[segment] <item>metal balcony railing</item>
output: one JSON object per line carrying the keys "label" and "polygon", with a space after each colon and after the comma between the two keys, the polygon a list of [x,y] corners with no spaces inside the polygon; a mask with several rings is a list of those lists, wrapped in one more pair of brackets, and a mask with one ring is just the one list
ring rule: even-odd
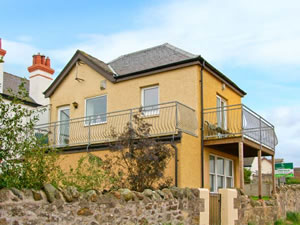
{"label": "metal balcony railing", "polygon": [[147,123],[151,124],[150,135],[154,137],[159,136],[175,135],[179,132],[183,132],[197,137],[197,124],[198,124],[195,110],[185,105],[178,102],[169,102],[156,105],[136,108],[86,117],[78,118],[39,125],[35,127],[36,136],[42,139],[44,143],[52,147],[61,147],[81,145],[88,145],[98,143],[106,143],[114,140],[113,133],[117,134],[121,134],[124,130],[128,123],[133,124],[132,122],[134,115],[141,115]]}
{"label": "metal balcony railing", "polygon": [[204,139],[218,139],[223,138],[243,136],[249,139],[265,146],[274,150],[278,142],[275,131],[274,126],[266,120],[256,113],[244,105],[238,104],[240,105],[231,105],[223,107],[213,108],[204,109]]}

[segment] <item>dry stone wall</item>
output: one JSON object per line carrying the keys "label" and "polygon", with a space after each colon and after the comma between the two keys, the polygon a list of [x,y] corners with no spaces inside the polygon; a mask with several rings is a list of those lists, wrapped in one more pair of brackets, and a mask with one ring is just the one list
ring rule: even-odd
{"label": "dry stone wall", "polygon": [[148,189],[141,193],[123,189],[116,191],[103,194],[92,190],[85,193],[80,193],[73,187],[69,187],[64,190],[57,190],[52,185],[46,184],[43,191],[8,189],[0,189],[0,225],[23,225],[54,224],[95,225],[99,224],[114,225],[121,224],[128,225],[141,224],[139,225],[156,224],[184,224],[193,225],[199,224],[200,218],[200,212],[203,212],[205,203],[200,197],[199,189],[187,189],[173,188],[154,191]]}
{"label": "dry stone wall", "polygon": [[238,210],[238,221],[236,221],[236,224],[241,225],[246,225],[250,222],[257,225],[263,225],[274,224],[275,221],[281,218],[284,218],[287,211],[296,212],[300,212],[300,185],[285,185],[287,186],[282,186],[277,189],[277,194],[268,200],[253,200],[246,195],[242,192],[238,190],[238,197],[234,201],[235,208],[239,209]]}

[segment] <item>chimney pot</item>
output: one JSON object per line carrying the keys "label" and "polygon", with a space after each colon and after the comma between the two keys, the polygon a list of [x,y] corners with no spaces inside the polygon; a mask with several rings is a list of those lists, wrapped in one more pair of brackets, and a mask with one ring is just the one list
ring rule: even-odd
{"label": "chimney pot", "polygon": [[41,55],[41,64],[45,65],[45,56],[43,55]]}
{"label": "chimney pot", "polygon": [[50,58],[48,56],[46,59],[45,65],[50,68],[51,67],[50,62]]}
{"label": "chimney pot", "polygon": [[36,63],[34,64],[41,64],[41,56],[38,52],[38,55],[36,55]]}

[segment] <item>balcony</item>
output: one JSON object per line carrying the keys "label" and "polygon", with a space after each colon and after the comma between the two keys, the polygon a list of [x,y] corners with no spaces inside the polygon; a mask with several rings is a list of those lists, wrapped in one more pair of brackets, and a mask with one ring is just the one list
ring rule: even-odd
{"label": "balcony", "polygon": [[273,125],[256,113],[244,105],[232,105],[224,107],[204,109],[204,139],[206,140],[221,139],[239,137],[246,138],[251,141],[263,146],[269,149],[274,150],[278,142]]}
{"label": "balcony", "polygon": [[183,132],[197,137],[197,124],[198,124],[195,110],[185,105],[178,102],[169,102],[157,105],[135,108],[98,115],[94,115],[89,117],[76,118],[68,120],[39,125],[35,127],[36,136],[43,139],[43,141],[51,147],[60,147],[77,146],[97,144],[106,143],[114,141],[113,134],[121,134],[124,130],[128,123],[133,125],[133,119],[135,115],[140,115],[147,123],[151,124],[150,135],[154,137],[173,135]]}

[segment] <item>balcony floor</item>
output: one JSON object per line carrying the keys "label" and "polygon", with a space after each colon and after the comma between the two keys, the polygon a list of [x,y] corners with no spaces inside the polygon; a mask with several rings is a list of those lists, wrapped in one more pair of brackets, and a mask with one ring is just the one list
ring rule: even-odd
{"label": "balcony floor", "polygon": [[[244,157],[255,157],[258,155],[258,151],[260,148],[260,144],[257,143],[245,137],[239,136],[241,137],[232,137],[228,138],[216,139],[205,140],[204,142],[204,146],[211,147],[220,151],[225,152],[232,155],[238,156],[238,143],[243,141],[244,145]],[[262,146],[262,156],[273,156],[275,153],[272,149]]]}

